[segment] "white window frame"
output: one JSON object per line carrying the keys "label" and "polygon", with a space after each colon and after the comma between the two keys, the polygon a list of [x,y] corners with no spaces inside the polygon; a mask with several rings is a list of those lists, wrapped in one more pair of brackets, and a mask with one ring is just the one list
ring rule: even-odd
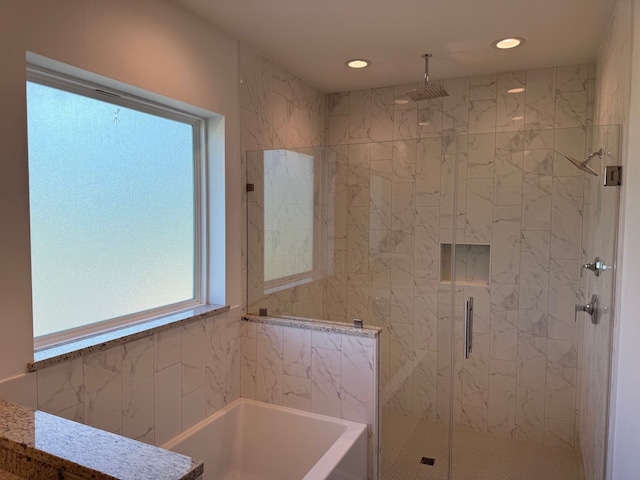
{"label": "white window frame", "polygon": [[[36,83],[133,109],[192,125],[194,137],[194,209],[195,239],[194,298],[189,300],[126,315],[34,338],[34,349],[36,350],[101,333],[211,303],[210,265],[209,250],[211,245],[225,243],[219,239],[212,243],[209,238],[210,211],[209,180],[213,172],[209,172],[208,149],[208,138],[218,130],[223,117],[201,109],[172,101],[167,102],[175,105],[169,105],[156,100],[159,96],[150,93],[154,100],[130,93],[107,84],[116,82],[99,83],[62,72],[59,70],[73,70],[73,74],[85,72],[33,54],[27,55],[27,81]],[[220,279],[214,279],[214,288],[221,291],[213,296],[224,296],[224,289],[220,287]],[[213,266],[225,265],[223,260],[213,259]],[[51,64],[63,67],[55,70],[48,68]],[[86,75],[94,77],[98,75]]]}

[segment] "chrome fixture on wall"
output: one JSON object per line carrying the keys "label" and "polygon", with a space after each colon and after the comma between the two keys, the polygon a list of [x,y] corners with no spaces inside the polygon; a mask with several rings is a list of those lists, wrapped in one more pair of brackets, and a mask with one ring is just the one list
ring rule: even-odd
{"label": "chrome fixture on wall", "polygon": [[622,179],[622,167],[619,165],[609,165],[604,167],[604,172],[603,186],[620,186]]}
{"label": "chrome fixture on wall", "polygon": [[593,262],[585,263],[587,264],[582,265],[581,272],[582,277],[582,270],[586,269],[592,271],[597,278],[602,271],[607,269],[608,267],[601,261],[600,257],[596,257]]}
{"label": "chrome fixture on wall", "polygon": [[575,321],[577,322],[579,312],[584,312],[590,315],[591,321],[596,326],[599,322],[599,313],[598,309],[599,305],[599,300],[597,294],[592,294],[590,303],[585,305],[575,304]]}
{"label": "chrome fixture on wall", "polygon": [[599,175],[588,165],[593,159],[595,157],[602,158],[603,153],[603,149],[601,147],[598,151],[594,152],[589,155],[582,161],[576,159],[568,155],[564,155],[565,158],[582,171],[589,174],[595,176]]}
{"label": "chrome fixture on wall", "polygon": [[464,331],[464,358],[467,360],[472,352],[473,334],[473,297],[469,296],[465,303]]}

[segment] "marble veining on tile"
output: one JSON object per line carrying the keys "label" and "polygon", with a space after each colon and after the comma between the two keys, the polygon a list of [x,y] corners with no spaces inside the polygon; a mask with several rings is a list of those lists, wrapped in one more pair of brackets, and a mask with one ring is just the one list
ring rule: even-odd
{"label": "marble veining on tile", "polygon": [[[44,464],[61,472],[68,472],[81,478],[104,479],[147,479],[168,478],[186,480],[196,479],[203,471],[203,465],[201,461],[94,428],[66,420],[44,412],[31,409],[0,400],[0,449],[13,453],[18,457],[25,457]],[[12,465],[12,470],[20,472],[20,465]],[[1,464],[0,468],[8,468]]]}
{"label": "marble veining on tile", "polygon": [[[260,322],[312,331],[310,336],[290,334],[291,347],[284,346],[276,369],[283,401],[304,408],[318,408],[318,396],[330,398],[325,406],[333,415],[359,409],[361,397],[349,404],[355,386],[346,381],[358,374],[344,357],[347,335],[379,336],[381,408],[403,415],[418,415],[437,421],[453,416],[456,427],[573,448],[578,444],[576,412],[580,407],[578,373],[582,344],[572,317],[582,284],[575,278],[586,249],[584,223],[588,189],[583,184],[583,175],[564,159],[564,153],[583,159],[592,132],[585,128],[593,114],[594,67],[582,64],[439,81],[450,97],[413,103],[403,93],[417,84],[327,95],[327,209],[322,226],[328,228],[327,248],[328,272],[318,296],[322,315],[292,309],[300,292],[286,290],[264,302],[271,314],[285,318],[264,317]],[[454,294],[441,283],[441,243],[451,243],[454,231],[458,243],[492,245],[484,259],[455,258],[457,266],[482,285],[459,285]],[[254,338],[242,335],[242,392],[255,396],[259,376],[268,377]],[[465,363],[461,357],[461,306],[468,295],[476,300],[476,357]],[[365,329],[349,333],[343,331],[354,316],[361,316],[367,325],[377,325],[381,330],[372,335]],[[321,333],[343,332],[342,344],[321,341]],[[298,318],[326,318],[337,323],[301,324]],[[249,295],[259,294],[259,271],[251,279]],[[486,278],[477,277],[479,264],[488,265]],[[453,369],[455,389],[451,393],[448,376]],[[449,412],[450,393],[454,398],[453,412]],[[344,354],[340,370],[337,359],[340,351]],[[457,352],[451,365],[451,343]],[[255,326],[257,317],[244,319]],[[452,296],[457,307],[452,317]]]}

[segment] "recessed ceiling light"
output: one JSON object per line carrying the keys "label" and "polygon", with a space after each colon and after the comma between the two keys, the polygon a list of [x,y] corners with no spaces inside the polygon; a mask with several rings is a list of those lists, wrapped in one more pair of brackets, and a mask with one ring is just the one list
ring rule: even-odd
{"label": "recessed ceiling light", "polygon": [[353,59],[348,61],[344,63],[349,67],[355,69],[361,69],[369,66],[372,62],[368,60],[364,59]]}
{"label": "recessed ceiling light", "polygon": [[405,99],[396,99],[394,102],[394,103],[403,105],[404,104],[408,104],[409,102],[409,100]]}
{"label": "recessed ceiling light", "polygon": [[500,39],[492,43],[492,47],[500,49],[511,49],[519,46],[526,42],[524,39],[519,37],[510,37],[506,38]]}
{"label": "recessed ceiling light", "polygon": [[521,93],[525,91],[525,88],[513,88],[506,91],[509,93]]}

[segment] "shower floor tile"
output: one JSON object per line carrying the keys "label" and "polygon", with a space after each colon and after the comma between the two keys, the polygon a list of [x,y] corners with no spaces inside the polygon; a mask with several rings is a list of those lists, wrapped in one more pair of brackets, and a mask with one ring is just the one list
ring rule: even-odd
{"label": "shower floor tile", "polygon": [[[459,480],[582,480],[580,452],[566,449],[557,449],[514,439],[483,433],[456,430],[454,434],[453,479]],[[446,480],[448,463],[447,447],[448,441],[446,427],[415,419],[411,422],[407,417],[387,417],[382,423],[382,466],[383,480]],[[423,456],[436,459],[435,465],[431,466],[419,463]],[[411,423],[415,426],[409,431]]]}
{"label": "shower floor tile", "polygon": [[383,476],[386,480],[385,474],[385,467],[393,465],[396,459],[402,450],[404,445],[419,421],[419,418],[404,416],[390,416],[383,413],[382,420],[382,431],[383,436],[382,441],[381,460]]}

